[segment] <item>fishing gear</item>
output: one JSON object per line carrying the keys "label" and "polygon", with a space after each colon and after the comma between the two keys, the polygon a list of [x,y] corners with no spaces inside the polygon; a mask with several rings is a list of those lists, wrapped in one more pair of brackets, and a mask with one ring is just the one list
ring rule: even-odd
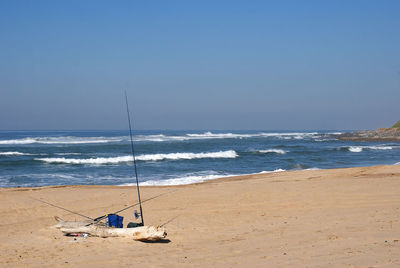
{"label": "fishing gear", "polygon": [[161,227],[162,227],[171,222],[180,216],[179,214],[174,217],[170,219],[164,223],[158,226]]}
{"label": "fishing gear", "polygon": [[[138,195],[139,204],[141,221],[141,225],[144,226],[143,212],[139,186],[137,168],[135,154],[134,146],[133,141],[132,130],[130,116],[129,108],[128,104],[128,100],[126,91],[125,90],[126,109],[127,109],[128,121],[129,125],[130,137],[131,148],[134,166],[135,171],[136,183]],[[136,215],[138,214],[136,211]]]}
{"label": "fishing gear", "polygon": [[[50,203],[45,201],[33,198],[36,200],[52,206],[69,212],[76,215],[89,219],[94,222],[89,224],[96,223],[105,218],[108,217],[110,222],[110,216],[115,218],[121,223],[117,223],[118,227],[122,227],[122,221],[123,217],[116,215],[118,213],[135,206],[139,204],[140,213],[135,210],[134,215],[136,219],[141,218],[141,223],[137,224],[144,227],[144,221],[143,214],[142,203],[140,192],[138,176],[135,152],[133,140],[132,127],[130,116],[127,94],[125,90],[125,97],[127,116],[129,127],[130,141],[132,154],[135,173],[137,193],[138,193],[138,203],[132,205],[113,213],[106,214],[96,218],[92,218],[87,216],[70,210]],[[160,195],[150,198],[144,201],[143,202],[151,200],[164,194],[160,194]]]}
{"label": "fishing gear", "polygon": [[[91,220],[95,222],[97,222],[101,220],[106,218],[109,214],[116,214],[121,212],[138,205],[140,203],[138,202],[127,207],[123,209],[117,211],[113,213],[106,214],[96,218],[92,218],[88,216],[82,214],[65,208],[51,203],[43,200],[32,197],[29,197],[32,199],[43,203],[57,208],[68,212],[85,218]],[[178,190],[175,190],[171,191],[165,192],[149,198],[142,201],[142,203],[152,200],[166,194],[172,193]]]}
{"label": "fishing gear", "polygon": [[[177,190],[170,191],[163,193],[160,194],[144,200],[141,203],[143,203],[159,197],[166,194],[172,193],[177,191],[179,189],[175,189]],[[136,203],[125,208],[109,214],[116,214],[121,212],[138,205],[139,203],[138,201],[137,203]],[[104,214],[106,215],[103,215],[92,220],[96,221],[99,221],[107,217],[108,214]],[[135,214],[135,216],[137,219],[140,215],[138,212],[137,215],[138,216],[137,218]]]}
{"label": "fishing gear", "polygon": [[30,198],[35,200],[46,204],[63,210],[79,216],[92,220],[94,220],[94,219],[82,214],[70,210],[59,206],[42,200],[32,197],[30,197]]}

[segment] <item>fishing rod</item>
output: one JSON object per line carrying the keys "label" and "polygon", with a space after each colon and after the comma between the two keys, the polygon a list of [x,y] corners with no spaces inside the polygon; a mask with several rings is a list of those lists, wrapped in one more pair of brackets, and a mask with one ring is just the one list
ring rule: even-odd
{"label": "fishing rod", "polygon": [[158,226],[161,227],[162,227],[166,225],[167,224],[168,224],[180,216],[179,214],[174,217],[170,219],[164,223]]}
{"label": "fishing rod", "polygon": [[129,125],[130,137],[131,148],[134,166],[135,171],[136,183],[138,195],[139,207],[140,209],[141,225],[144,226],[143,212],[139,186],[138,177],[136,160],[135,156],[135,152],[134,148],[132,130],[130,116],[128,101],[127,94],[125,90],[125,95],[126,105],[128,120]]}
{"label": "fishing rod", "polygon": [[[157,195],[150,198],[146,199],[141,202],[142,203],[146,202],[159,197],[166,194],[172,193],[178,190],[177,188],[176,190],[170,191],[163,193]],[[116,214],[126,210],[135,206],[141,203],[138,202],[134,204],[117,211],[113,213],[108,213],[111,214]],[[107,217],[108,214],[104,214],[106,215],[103,215],[92,220],[97,221],[98,221]]]}
{"label": "fishing rod", "polygon": [[[32,197],[29,197],[32,199],[43,203],[57,208],[68,212],[82,217],[86,218],[95,222],[97,222],[107,217],[108,214],[106,214],[96,218],[92,218],[90,217],[71,210],[65,208],[51,203],[43,200]],[[142,203],[152,200],[166,194],[171,193],[176,191],[178,190],[175,190],[171,191],[165,192],[149,198],[142,201]],[[139,202],[136,203],[131,205],[123,209],[117,211],[113,213],[108,213],[111,214],[116,214],[126,210],[135,206],[139,204]]]}
{"label": "fishing rod", "polygon": [[94,219],[82,214],[70,210],[59,206],[42,200],[32,197],[30,197],[30,198],[35,200],[46,204],[63,210],[69,212],[73,214],[78,215],[85,218],[92,220],[94,220]]}

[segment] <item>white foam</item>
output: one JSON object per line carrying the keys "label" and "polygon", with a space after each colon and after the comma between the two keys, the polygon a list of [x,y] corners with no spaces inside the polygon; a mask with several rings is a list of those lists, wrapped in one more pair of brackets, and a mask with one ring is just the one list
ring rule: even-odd
{"label": "white foam", "polygon": [[338,139],[334,138],[322,138],[324,139],[320,138],[315,138],[314,141],[321,142],[331,141],[335,141]]}
{"label": "white foam", "polygon": [[275,169],[277,170],[269,171],[264,171],[257,173],[253,173],[256,174],[263,174],[268,173],[283,172],[287,170],[283,169]]}
{"label": "white foam", "polygon": [[124,162],[128,162],[133,161],[133,160],[132,156],[118,156],[120,157],[98,158],[79,159],[69,158],[35,158],[35,160],[37,160],[49,163],[54,163],[73,164],[93,164],[97,165],[104,164],[114,164]]}
{"label": "white foam", "polygon": [[56,155],[81,155],[81,153],[56,153]]}
{"label": "white foam", "polygon": [[[217,179],[219,178],[234,177],[248,175],[254,175],[252,174],[235,174],[237,175],[230,174],[227,174],[223,175],[198,175],[200,176],[192,175],[164,180],[150,180],[140,183],[141,186],[161,186],[184,185],[189,184],[200,183],[209,180]],[[273,171],[264,171],[257,173],[253,173],[256,174],[271,173],[278,172],[282,172],[287,170],[281,169],[277,169]],[[125,184],[120,185],[122,186],[134,186],[137,184],[133,183],[127,183]]]}
{"label": "white foam", "polygon": [[161,134],[157,134],[159,135],[139,135],[135,136],[134,140],[137,141],[144,141],[157,142],[176,141],[182,141],[190,139],[184,136],[168,136]]}
{"label": "white foam", "polygon": [[[149,180],[144,182],[138,183],[142,186],[163,186],[184,185],[196,183],[200,183],[205,181],[210,180],[221,178],[232,177],[261,174],[272,173],[284,172],[288,170],[278,168],[272,171],[262,171],[257,173],[243,174],[225,174],[223,175],[219,174],[215,174],[218,173],[214,171],[206,172],[210,174],[204,175],[195,175],[189,174],[186,176],[174,178],[163,180]],[[136,186],[136,183],[124,183],[119,186]],[[319,168],[309,168],[303,170],[319,170]]]}
{"label": "white foam", "polygon": [[180,141],[192,140],[215,139],[225,139],[244,138],[248,138],[252,137],[259,136],[259,134],[245,134],[223,133],[218,133],[206,132],[201,134],[197,133],[191,133],[180,136],[175,136],[171,135],[171,136],[161,134],[157,135],[139,135],[135,137],[136,142],[137,141],[147,141],[157,142]]}
{"label": "white foam", "polygon": [[400,165],[400,162],[398,162],[393,165]]}
{"label": "white foam", "polygon": [[42,137],[28,138],[18,139],[4,140],[0,140],[0,144],[3,145],[27,144],[36,144],[34,143],[41,144],[84,144],[97,143],[101,143],[118,142],[123,140],[117,137],[110,138],[100,137],[79,137],[67,136],[65,137]]}
{"label": "white foam", "polygon": [[218,133],[206,132],[202,134],[187,134],[188,137],[199,139],[216,139],[235,138],[248,138],[257,136],[259,134],[243,134],[225,133]]}
{"label": "white foam", "polygon": [[264,132],[259,134],[260,136],[264,136],[268,137],[273,136],[311,136],[319,134],[318,132],[282,132],[266,133]]}
{"label": "white foam", "polygon": [[264,153],[270,153],[283,154],[287,154],[285,153],[289,152],[281,149],[269,149],[265,150],[260,150],[257,152]]}
{"label": "white foam", "polygon": [[183,159],[186,160],[204,158],[234,158],[238,157],[238,155],[235,151],[231,150],[227,150],[229,151],[210,152],[206,153],[180,153],[158,154],[153,154],[143,155],[137,156],[137,160],[148,161],[172,160],[179,160]]}
{"label": "white foam", "polygon": [[28,153],[14,152],[0,152],[0,155],[9,156],[13,156],[28,155],[32,155]]}
{"label": "white foam", "polygon": [[[314,132],[277,132],[273,133],[263,132],[251,134],[240,134],[228,132],[226,133],[214,133],[209,131],[202,133],[190,133],[182,135],[166,135],[162,134],[142,135],[135,135],[134,140],[141,142],[157,142],[180,141],[204,139],[236,139],[260,137],[275,137],[281,139],[298,139],[311,138],[322,133]],[[65,136],[60,137],[30,137],[18,139],[0,140],[0,144],[6,145],[11,144],[36,144],[34,143],[43,144],[80,144],[101,143],[120,142],[129,140],[129,136],[111,137],[87,137]]]}
{"label": "white foam", "polygon": [[350,146],[349,148],[348,146],[348,150],[351,152],[362,152],[363,148],[361,147],[354,146]]}
{"label": "white foam", "polygon": [[374,150],[391,150],[394,148],[391,146],[366,146],[368,147],[364,147],[366,148]]}
{"label": "white foam", "polygon": [[287,132],[289,133],[283,132],[284,133],[277,132],[279,133],[260,133],[260,136],[265,137],[275,137],[279,139],[288,140],[294,139],[299,140],[309,138],[315,137],[313,136],[320,134],[317,132]]}
{"label": "white foam", "polygon": [[[203,182],[207,180],[217,179],[218,178],[226,177],[229,175],[205,175],[203,176],[191,176],[181,177],[164,180],[150,180],[140,183],[141,186],[161,186],[180,185],[184,185],[198,183]],[[131,183],[129,184],[122,184],[125,186],[132,186],[136,185]]]}
{"label": "white foam", "polygon": [[391,150],[395,148],[392,146],[349,146],[351,147],[347,147],[350,152],[357,152],[355,153],[361,152],[365,149],[370,150]]}
{"label": "white foam", "polygon": [[[135,160],[146,161],[158,161],[167,159],[170,160],[186,160],[204,158],[235,158],[238,156],[236,152],[232,150],[228,150],[230,151],[225,151],[205,153],[181,153],[159,154],[138,155]],[[70,158],[35,158],[35,160],[43,161],[49,163],[79,164],[94,164],[98,165],[103,164],[115,164],[123,162],[129,162],[133,161],[133,156],[119,156],[117,157],[110,157],[106,158],[102,157],[98,158],[78,159]]]}
{"label": "white foam", "polygon": [[0,144],[2,145],[15,144],[28,144],[35,143],[36,141],[35,139],[29,138],[25,138],[23,139],[19,139],[15,140],[17,139],[7,140],[0,140]]}
{"label": "white foam", "polygon": [[229,133],[214,133],[209,131],[202,133],[190,133],[180,136],[175,136],[171,135],[171,136],[161,134],[155,135],[137,135],[135,138],[136,141],[151,141],[156,142],[175,141],[179,141],[209,139],[238,139],[260,137],[276,137],[282,139],[303,139],[308,137],[312,137],[318,134],[317,132],[298,132],[288,133],[284,132],[270,133],[263,132],[251,134],[240,134],[228,132]]}
{"label": "white foam", "polygon": [[50,137],[48,138],[39,138],[37,139],[37,143],[48,144],[83,144],[100,143],[104,143],[117,142],[122,141],[122,139],[116,138],[95,137],[83,137],[85,138],[77,137],[58,137],[52,138],[54,137]]}

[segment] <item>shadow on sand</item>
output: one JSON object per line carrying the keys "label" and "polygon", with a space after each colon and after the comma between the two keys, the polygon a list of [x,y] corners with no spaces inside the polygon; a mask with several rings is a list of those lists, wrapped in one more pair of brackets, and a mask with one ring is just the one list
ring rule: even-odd
{"label": "shadow on sand", "polygon": [[160,239],[162,240],[154,241],[142,241],[140,242],[146,243],[150,243],[154,244],[152,243],[156,244],[158,243],[159,244],[167,244],[171,242],[171,240],[167,239]]}

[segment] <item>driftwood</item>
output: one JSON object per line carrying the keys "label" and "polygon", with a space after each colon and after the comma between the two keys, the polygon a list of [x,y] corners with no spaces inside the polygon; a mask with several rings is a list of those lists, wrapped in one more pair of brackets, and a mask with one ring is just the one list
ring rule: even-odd
{"label": "driftwood", "polygon": [[86,233],[91,236],[104,237],[130,237],[135,240],[144,241],[156,241],[165,238],[167,234],[163,227],[145,226],[133,228],[117,228],[105,227],[104,223],[95,222],[90,220],[78,221],[65,221],[55,215],[55,218],[58,223],[55,225],[53,227],[61,230],[65,235],[81,233]]}
{"label": "driftwood", "polygon": [[66,228],[66,227],[60,229],[66,235],[80,233],[86,233],[91,236],[104,237],[129,237],[135,240],[144,241],[156,241],[165,238],[167,234],[163,227],[145,226],[133,228],[116,228],[106,227],[94,225],[87,225],[89,226],[70,227]]}

